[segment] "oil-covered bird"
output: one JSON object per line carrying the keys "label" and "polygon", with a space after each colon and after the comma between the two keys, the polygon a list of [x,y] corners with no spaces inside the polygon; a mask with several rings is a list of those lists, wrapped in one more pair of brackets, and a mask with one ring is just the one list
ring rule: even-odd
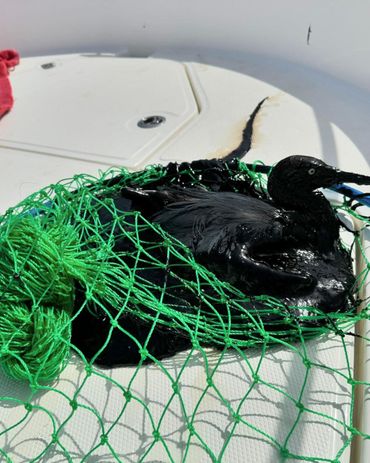
{"label": "oil-covered bird", "polygon": [[[151,185],[146,189],[125,187],[113,198],[118,209],[122,211],[138,210],[151,221],[156,223],[191,250],[196,260],[210,270],[220,279],[232,284],[250,297],[265,294],[278,297],[288,306],[295,306],[296,317],[307,314],[307,307],[318,308],[325,312],[348,310],[353,302],[352,296],[355,283],[350,255],[343,247],[339,239],[340,222],[328,201],[319,189],[345,182],[370,185],[370,177],[341,171],[316,158],[305,156],[290,156],[278,162],[269,175],[266,195],[254,188],[249,181],[235,185],[228,174],[235,161],[198,161],[187,165],[188,170],[173,164],[168,166],[170,182],[166,183],[166,179]],[[118,332],[96,361],[109,366],[138,362],[139,357],[137,345]],[[178,333],[172,333],[167,329],[158,329],[151,338],[149,348],[153,349],[153,355],[161,358],[188,347],[189,339]],[[92,357],[90,350],[96,351],[96,334],[104,328],[104,317],[93,317],[88,313],[79,322],[91,324],[89,343],[76,334],[73,340]],[[123,325],[134,325],[134,336],[141,342],[145,340],[152,326],[148,323],[134,321],[128,317],[120,320]],[[148,279],[159,281],[169,277],[163,270],[143,275]],[[183,295],[174,293],[168,295],[168,304],[183,299]],[[197,172],[201,186],[194,182],[194,176],[185,176],[189,170]],[[105,212],[101,212],[101,220],[108,222],[112,218]],[[128,244],[117,241],[116,245],[120,250]]]}

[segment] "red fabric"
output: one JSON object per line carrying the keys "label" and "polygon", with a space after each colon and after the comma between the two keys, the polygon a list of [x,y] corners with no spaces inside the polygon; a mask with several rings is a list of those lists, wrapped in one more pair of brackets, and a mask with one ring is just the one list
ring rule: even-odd
{"label": "red fabric", "polygon": [[19,54],[14,50],[4,50],[0,52],[0,118],[6,114],[12,107],[14,102],[13,98],[11,85],[9,79],[9,70],[16,66],[19,62]]}

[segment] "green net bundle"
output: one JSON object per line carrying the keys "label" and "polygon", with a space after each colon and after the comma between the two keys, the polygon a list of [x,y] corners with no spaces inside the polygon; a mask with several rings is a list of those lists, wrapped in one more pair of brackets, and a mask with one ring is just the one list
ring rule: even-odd
{"label": "green net bundle", "polygon": [[[354,439],[369,438],[357,426],[354,410],[358,390],[368,384],[355,377],[347,347],[355,337],[367,342],[365,335],[356,333],[355,324],[367,318],[370,306],[364,298],[363,289],[370,270],[360,235],[370,222],[346,201],[334,207],[359,221],[363,229],[354,234],[348,246],[356,246],[359,260],[366,262],[357,276],[357,299],[362,303],[348,314],[334,310],[328,314],[311,307],[305,316],[308,323],[297,319],[293,310],[277,298],[266,296],[249,297],[226,282],[222,281],[196,261],[188,248],[136,211],[122,213],[113,202],[114,193],[126,186],[153,188],[169,173],[163,166],[152,166],[141,172],[111,169],[97,178],[81,175],[45,188],[29,197],[3,215],[0,224],[0,362],[6,376],[29,385],[30,392],[26,398],[12,398],[11,391],[0,393],[1,402],[25,407],[25,415],[9,426],[4,424],[1,435],[6,438],[10,431],[22,428],[22,423],[35,411],[33,403],[39,393],[59,393],[53,384],[73,358],[84,367],[83,386],[94,376],[110,382],[123,393],[125,403],[111,426],[106,427],[100,411],[92,410],[99,423],[100,434],[83,459],[87,462],[96,449],[105,447],[108,457],[97,461],[151,461],[151,450],[160,445],[167,461],[178,462],[161,432],[161,426],[174,396],[178,398],[188,436],[185,440],[181,461],[196,461],[187,450],[194,440],[211,461],[227,461],[226,450],[242,427],[246,427],[275,448],[282,458],[309,461],[340,461]],[[243,416],[243,404],[261,385],[282,396],[297,408],[297,416],[285,438],[278,439]],[[349,384],[351,391],[348,416],[337,418],[313,409],[304,401],[310,374],[315,367],[337,374]],[[316,416],[344,429],[345,438],[330,456],[298,454],[289,444],[305,415]],[[110,436],[125,418],[126,405],[133,400],[140,404],[148,415],[152,430],[143,453],[131,458],[117,451],[110,442]],[[140,355],[135,367],[131,367],[132,379],[125,384],[118,384],[93,363],[104,352],[116,330],[124,333]],[[261,375],[264,359],[273,348],[290,350],[299,357],[304,368],[300,393],[295,397]],[[225,427],[221,448],[217,450],[197,431],[196,420],[202,398],[211,389],[232,417],[232,426]],[[130,384],[148,362],[168,376],[172,391],[159,416],[154,419],[150,404],[132,392]],[[250,378],[238,406],[234,407],[214,381],[231,352],[247,368]],[[47,461],[51,450],[57,448],[64,458],[59,461],[76,461],[70,451],[63,443],[63,432],[79,406],[80,385],[66,397],[72,411],[61,424],[50,411],[44,410],[52,422],[49,437],[32,461]],[[190,414],[186,411],[187,391],[181,387],[182,376],[193,356],[200,352],[203,357],[206,383],[198,404]],[[309,339],[336,335],[346,360],[345,371],[317,363],[310,355]],[[101,313],[107,321],[95,353],[88,355],[73,341],[79,334],[76,327],[81,315],[88,311],[92,316]],[[176,375],[166,369],[166,363],[153,347],[156,329],[189,340],[189,350],[181,354]],[[229,174],[234,191],[238,191],[244,180],[249,179],[263,196],[267,179],[240,162]],[[151,327],[145,339],[136,338],[125,324],[125,319]],[[211,345],[218,353],[217,361],[211,366],[206,353]],[[5,448],[1,450],[3,461],[21,461]],[[193,185],[202,184],[196,174],[189,172]],[[260,357],[258,362],[250,362],[250,352]],[[110,220],[103,222],[99,211],[103,210]],[[122,240],[129,245],[117,249],[116,242]],[[157,273],[165,273],[167,278],[149,278]],[[89,336],[88,329],[80,335]]]}

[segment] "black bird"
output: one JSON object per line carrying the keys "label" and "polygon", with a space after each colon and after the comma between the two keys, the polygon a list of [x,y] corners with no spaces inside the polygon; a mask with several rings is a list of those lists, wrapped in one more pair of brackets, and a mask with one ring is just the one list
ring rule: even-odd
{"label": "black bird", "polygon": [[[338,170],[313,157],[303,156],[291,156],[282,160],[273,168],[268,181],[269,200],[231,192],[214,192],[196,188],[172,188],[157,190],[122,189],[122,195],[133,200],[133,206],[140,210],[159,209],[149,217],[190,248],[198,260],[231,283],[252,294],[271,293],[286,293],[286,285],[293,284],[296,291],[317,284],[314,274],[287,262],[288,269],[284,269],[287,253],[303,249],[318,254],[323,262],[335,261],[336,254],[343,251],[338,240],[340,223],[329,202],[318,189],[343,182],[370,184],[370,177]],[[277,264],[280,258],[282,265]]]}
{"label": "black bird", "polygon": [[[184,177],[177,165],[169,165],[171,182],[165,182],[149,185],[150,189],[124,187],[113,199],[116,205],[123,213],[128,210],[137,210],[189,247],[197,261],[205,266],[221,279],[230,283],[249,296],[267,295],[280,297],[287,306],[296,306],[295,313],[297,317],[307,314],[306,306],[326,312],[348,310],[351,306],[355,282],[350,255],[342,246],[339,239],[340,222],[326,198],[318,189],[343,182],[363,184],[370,184],[370,177],[338,170],[313,157],[303,156],[291,156],[282,160],[273,168],[268,180],[268,197],[257,190],[248,182],[241,188],[225,174],[233,162],[207,161],[197,161],[198,175],[201,179],[200,185],[206,185],[208,189],[198,185],[194,177]],[[126,340],[118,333],[98,360],[105,365],[135,363],[137,346],[124,348]],[[151,340],[151,346],[160,358],[189,346],[189,340],[177,333],[159,329]],[[141,342],[149,334],[150,325],[141,322],[135,325],[135,336]],[[144,278],[162,280],[166,277],[164,272],[146,274]],[[132,320],[121,319],[122,325],[130,326]],[[117,241],[117,249],[122,249],[127,244]],[[174,293],[170,299],[171,304],[177,299]],[[109,222],[109,213],[102,221]],[[96,350],[96,345],[91,341],[90,346]],[[175,168],[177,175],[172,176]]]}

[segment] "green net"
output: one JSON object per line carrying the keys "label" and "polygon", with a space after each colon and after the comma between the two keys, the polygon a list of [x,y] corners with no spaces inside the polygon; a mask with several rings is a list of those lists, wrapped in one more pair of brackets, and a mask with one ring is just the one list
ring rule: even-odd
{"label": "green net", "polygon": [[[364,293],[369,267],[362,237],[370,222],[348,200],[333,207],[354,220],[357,228],[344,245],[357,253],[357,303],[347,314],[333,309],[329,314],[311,306],[297,319],[295,307],[288,307],[279,299],[267,296],[249,297],[216,276],[196,261],[188,248],[136,211],[122,212],[112,198],[124,186],[154,188],[164,180],[172,182],[163,166],[152,166],[141,172],[130,173],[123,169],[112,169],[96,177],[80,175],[42,189],[2,215],[0,226],[0,361],[5,374],[0,394],[3,410],[12,410],[1,423],[2,461],[213,461],[238,461],[237,449],[267,445],[278,459],[313,461],[347,461],[352,441],[369,438],[359,427],[359,419],[355,412],[367,384],[354,369],[353,356],[368,340],[363,331],[369,308]],[[103,358],[118,333],[131,347],[133,366],[112,370],[100,369],[95,361]],[[261,196],[265,195],[266,178],[239,161],[227,174],[231,191],[241,191],[247,179]],[[296,446],[308,432],[308,422],[339,436],[326,452],[318,445]],[[112,417],[106,418],[107,408],[86,400],[85,394],[90,388],[95,388],[99,394],[112,389],[120,398]],[[137,387],[145,371],[159,379],[161,400],[148,399]],[[43,438],[25,450],[21,432],[28,435],[32,420],[41,417]],[[287,424],[284,432],[265,423],[263,401],[269,404]],[[76,415],[93,417],[96,430],[88,439],[74,423]],[[283,372],[286,364],[298,371],[299,379],[293,387],[289,378],[281,382],[274,377],[276,367]],[[322,391],[329,391],[331,405],[312,396],[312,379],[317,377]],[[101,323],[100,336],[84,344],[91,336],[89,318]],[[195,169],[183,173],[191,185],[203,184]],[[170,360],[164,359],[163,350],[176,350],[179,344],[183,351]],[[70,438],[74,431],[85,443],[76,454],[77,443]],[[68,368],[76,368],[79,380],[68,382]],[[215,422],[205,425],[201,418],[211,409]],[[195,371],[204,378],[196,387],[189,378]],[[145,427],[132,430],[131,421],[146,421]],[[136,448],[131,442],[130,428],[140,442]],[[170,420],[175,402],[177,426]],[[253,449],[256,461],[267,461]],[[217,428],[217,439],[206,426]],[[171,345],[170,336],[175,338],[178,345]],[[156,336],[159,331],[161,335],[162,348]],[[325,356],[320,349],[329,349]]]}

